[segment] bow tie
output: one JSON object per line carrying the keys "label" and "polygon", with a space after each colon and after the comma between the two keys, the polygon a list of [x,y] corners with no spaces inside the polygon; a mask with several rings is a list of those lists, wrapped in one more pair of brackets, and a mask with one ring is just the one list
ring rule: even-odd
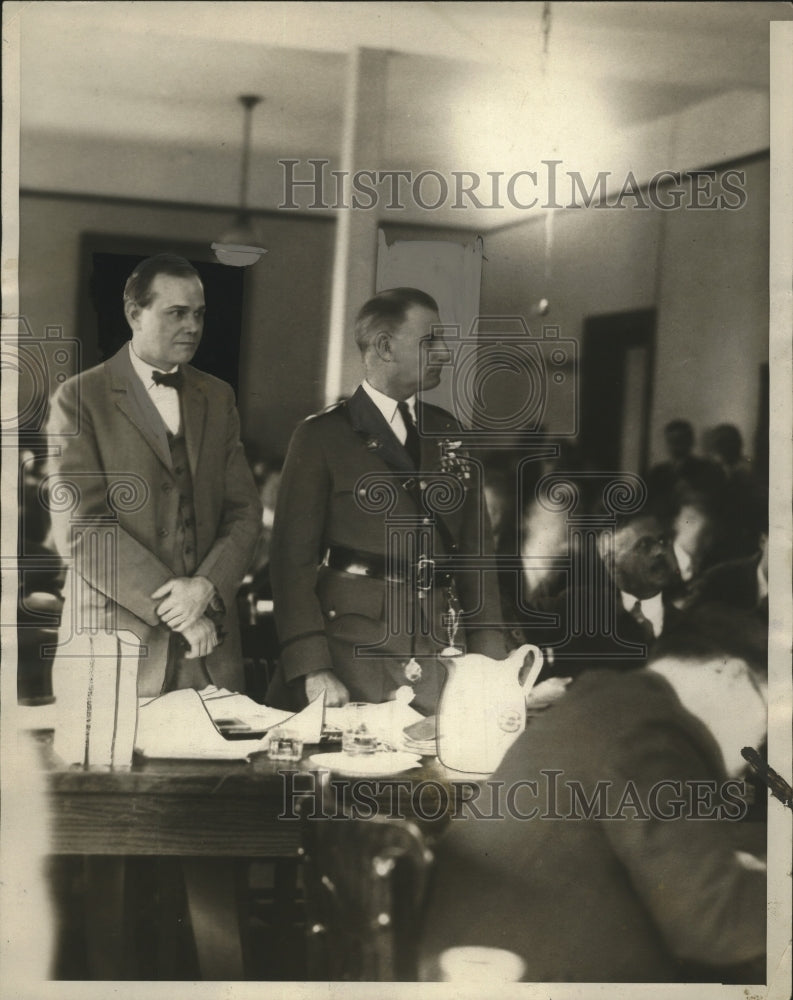
{"label": "bow tie", "polygon": [[177,390],[181,389],[183,384],[183,374],[178,368],[174,371],[169,373],[165,373],[158,370],[153,370],[152,377],[154,384],[173,388]]}

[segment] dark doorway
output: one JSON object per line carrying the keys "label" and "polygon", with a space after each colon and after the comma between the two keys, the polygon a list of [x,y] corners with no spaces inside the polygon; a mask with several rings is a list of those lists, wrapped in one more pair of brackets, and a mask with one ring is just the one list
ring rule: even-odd
{"label": "dark doorway", "polygon": [[629,470],[643,475],[647,466],[656,316],[655,310],[647,309],[585,318],[581,370],[581,423],[580,440],[583,452],[594,468],[605,471]]}
{"label": "dark doorway", "polygon": [[229,267],[207,259],[206,248],[202,245],[155,245],[140,247],[140,240],[107,237],[87,234],[83,237],[81,296],[80,316],[94,328],[96,356],[92,358],[90,327],[85,328],[84,341],[86,367],[104,360],[115,354],[130,337],[130,331],[123,310],[123,291],[126,280],[136,265],[147,256],[161,252],[177,253],[187,258],[197,270],[204,285],[207,309],[202,339],[192,363],[195,367],[214,375],[232,385],[236,393],[238,389],[244,282],[244,268]]}

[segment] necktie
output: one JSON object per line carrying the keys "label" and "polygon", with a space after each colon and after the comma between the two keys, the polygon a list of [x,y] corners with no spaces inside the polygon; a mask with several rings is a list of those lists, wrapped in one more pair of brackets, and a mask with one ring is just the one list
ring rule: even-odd
{"label": "necktie", "polygon": [[406,439],[404,445],[415,467],[418,469],[421,461],[421,453],[420,438],[409,407],[406,401],[400,401],[398,404],[398,410],[402,418],[406,431]]}
{"label": "necktie", "polygon": [[637,599],[630,612],[635,621],[639,624],[644,634],[644,639],[651,644],[655,639],[655,635],[653,626],[649,619],[644,615],[641,609],[641,602]]}
{"label": "necktie", "polygon": [[176,369],[175,371],[167,373],[162,372],[158,370],[153,370],[152,377],[154,384],[173,388],[177,390],[181,389],[183,385],[183,375],[180,369]]}

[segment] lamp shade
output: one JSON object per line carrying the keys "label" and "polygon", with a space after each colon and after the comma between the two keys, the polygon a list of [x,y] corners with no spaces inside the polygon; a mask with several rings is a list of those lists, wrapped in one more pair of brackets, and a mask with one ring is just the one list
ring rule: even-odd
{"label": "lamp shade", "polygon": [[243,139],[240,190],[240,208],[234,223],[211,247],[220,263],[233,266],[249,266],[257,262],[268,251],[260,246],[260,239],[255,226],[247,209],[247,195],[251,132],[251,116],[253,108],[262,100],[258,95],[241,95],[238,99],[244,110]]}
{"label": "lamp shade", "polygon": [[255,263],[268,251],[259,245],[260,241],[256,228],[247,214],[240,214],[232,227],[221,236],[217,241],[212,243],[211,247],[216,257],[220,263],[232,266],[249,266]]}

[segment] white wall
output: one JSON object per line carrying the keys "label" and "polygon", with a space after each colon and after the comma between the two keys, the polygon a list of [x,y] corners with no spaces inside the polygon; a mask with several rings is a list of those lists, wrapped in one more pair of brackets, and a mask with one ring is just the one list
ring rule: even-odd
{"label": "white wall", "polygon": [[758,415],[760,366],[768,360],[768,246],[769,184],[768,159],[746,165],[748,203],[739,211],[670,212],[665,228],[659,273],[657,359],[653,408],[653,445],[656,456],[662,451],[661,430],[665,422],[678,416],[688,417],[697,429],[723,422],[736,423],[751,454]]}
{"label": "white wall", "polygon": [[[763,156],[736,166],[746,172],[746,204],[739,210],[578,209],[557,211],[553,221],[549,277],[547,271],[545,223],[540,219],[485,236],[482,312],[502,315],[516,312],[526,317],[534,335],[540,335],[543,323],[559,325],[560,335],[581,341],[585,317],[643,308],[657,309],[656,359],[651,416],[650,462],[663,457],[662,427],[674,417],[690,419],[698,432],[723,420],[738,425],[751,452],[759,407],[759,367],[768,357],[768,158]],[[563,398],[548,408],[546,422],[552,431],[570,401]],[[543,297],[550,299],[550,311],[544,319],[531,318],[532,305]]]}

